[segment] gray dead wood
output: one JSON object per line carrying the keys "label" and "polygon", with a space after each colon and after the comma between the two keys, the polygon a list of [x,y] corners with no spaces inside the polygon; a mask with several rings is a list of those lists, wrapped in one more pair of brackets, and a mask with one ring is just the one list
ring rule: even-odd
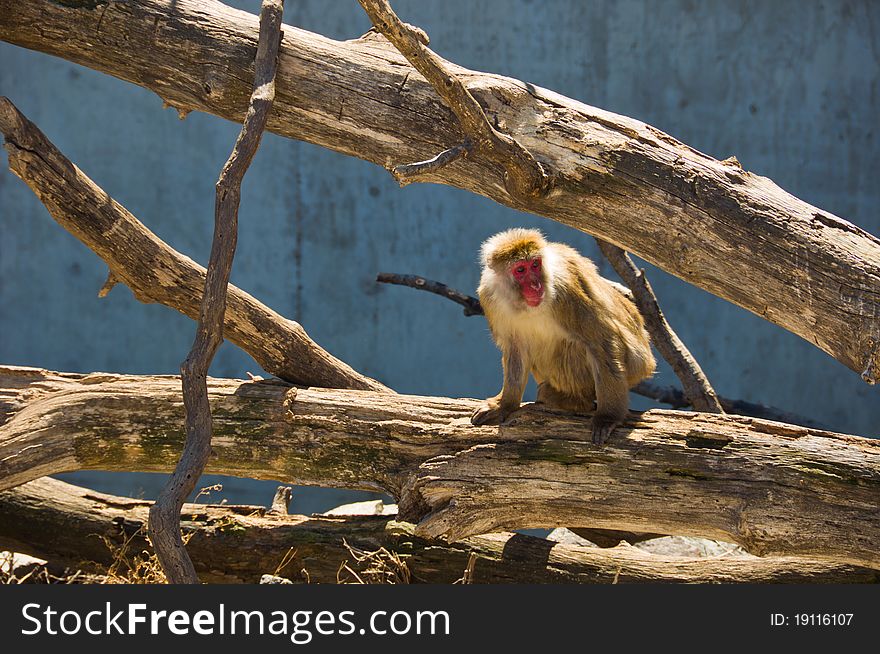
{"label": "gray dead wood", "polygon": [[[500,533],[469,537],[455,543],[415,536],[414,525],[383,516],[350,516],[340,517],[275,514],[261,506],[185,504],[181,513],[182,528],[189,538],[187,548],[202,580],[214,583],[256,583],[263,574],[276,574],[300,582],[335,583],[340,565],[345,561],[357,567],[345,542],[361,551],[388,550],[404,560],[415,582],[452,583],[462,577],[470,555],[476,558],[471,579],[472,583],[875,583],[880,581],[879,570],[808,557],[682,558],[656,556],[626,545],[606,549],[571,546],[520,534]],[[127,541],[129,556],[150,549],[142,534],[150,502],[100,493],[49,478],[43,478],[0,493],[0,548],[32,553],[48,560],[53,567],[82,567],[86,561],[106,566],[114,562],[103,538],[119,548]]]}
{"label": "gray dead wood", "polygon": [[[124,283],[141,302],[163,304],[197,320],[206,279],[205,268],[168,246],[73,164],[6,98],[0,96],[0,130],[4,134],[10,167],[34,192],[57,222],[103,259],[111,271],[102,293],[113,283]],[[380,390],[389,390],[378,382],[359,373],[317,345],[299,324],[278,314],[235,286],[229,285],[223,336],[247,352],[267,371],[291,382],[305,385]]]}
{"label": "gray dead wood", "polygon": [[255,62],[255,71],[248,111],[237,139],[216,183],[215,223],[211,250],[194,341],[186,358],[180,366],[183,398],[186,416],[186,436],[183,451],[177,465],[150,510],[149,533],[158,560],[169,583],[198,584],[199,579],[181,536],[179,514],[185,500],[193,491],[203,472],[211,451],[212,421],[207,388],[207,375],[216,350],[223,341],[223,329],[228,287],[237,242],[241,184],[259,146],[274,98],[278,51],[280,46],[283,0],[262,0],[259,39]]}
{"label": "gray dead wood", "polygon": [[[807,339],[873,384],[880,375],[880,240],[854,225],[790,195],[769,180],[744,170],[734,158],[719,162],[645,123],[588,106],[531,84],[449,65],[498,131],[511,137],[529,151],[552,180],[549,194],[511,196],[504,182],[505,169],[477,150],[425,176],[423,180],[456,186],[591,233]],[[258,32],[256,17],[212,0],[135,0],[109,3],[0,0],[0,39],[68,59],[151,89],[177,109],[204,111],[240,122],[246,110]],[[341,42],[286,26],[270,130],[386,166],[426,160],[463,142],[459,121],[427,82],[388,41],[377,35]]]}
{"label": "gray dead wood", "polygon": [[[297,389],[281,382],[209,379],[208,386],[214,423],[213,453],[207,471],[242,477],[277,480],[284,483],[383,490],[399,500],[402,520],[419,521],[417,532],[427,538],[443,534],[452,540],[507,529],[566,526],[707,537],[738,543],[754,554],[811,556],[880,569],[880,441],[738,416],[655,410],[631,414],[605,447],[590,443],[590,417],[556,414],[528,405],[502,427],[473,427],[468,418],[479,401],[332,389]],[[78,375],[10,367],[0,369],[0,486],[7,489],[48,474],[83,469],[166,472],[175,466],[183,440],[183,415],[178,378],[104,374]]]}

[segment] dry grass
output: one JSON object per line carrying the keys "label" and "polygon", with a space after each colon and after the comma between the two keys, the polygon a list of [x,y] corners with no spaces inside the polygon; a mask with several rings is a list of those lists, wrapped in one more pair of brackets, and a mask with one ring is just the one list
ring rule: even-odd
{"label": "dry grass", "polygon": [[408,584],[412,582],[411,573],[406,563],[398,553],[390,551],[383,547],[373,551],[362,550],[351,545],[343,539],[343,543],[348,550],[353,560],[351,565],[348,560],[343,561],[337,573],[337,583],[342,584]]}
{"label": "dry grass", "polygon": [[[139,530],[128,536],[119,544],[115,543],[108,538],[102,536],[102,540],[112,555],[112,561],[106,572],[106,580],[102,583],[111,584],[157,584],[168,583],[155,554],[150,550],[144,549],[136,553],[132,552],[132,542],[140,537],[148,539],[143,526]],[[188,541],[188,536],[184,534],[184,541]]]}

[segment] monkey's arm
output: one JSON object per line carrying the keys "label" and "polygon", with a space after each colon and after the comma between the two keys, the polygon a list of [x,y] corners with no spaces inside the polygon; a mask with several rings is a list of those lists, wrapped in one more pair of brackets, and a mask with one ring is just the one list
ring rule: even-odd
{"label": "monkey's arm", "polygon": [[519,409],[528,379],[529,368],[522,348],[514,342],[510,342],[503,350],[502,358],[503,374],[503,387],[500,393],[492,398],[488,398],[483,406],[477,408],[472,415],[471,420],[473,425],[498,424],[504,421],[510,414]]}

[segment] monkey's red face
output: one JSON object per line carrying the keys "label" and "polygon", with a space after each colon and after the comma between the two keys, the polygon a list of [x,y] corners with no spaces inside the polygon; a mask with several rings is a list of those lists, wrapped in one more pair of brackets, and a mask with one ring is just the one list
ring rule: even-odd
{"label": "monkey's red face", "polygon": [[510,271],[513,278],[519,286],[523,298],[529,307],[536,307],[541,304],[544,296],[544,285],[542,271],[542,262],[540,257],[529,259],[525,259],[517,261],[511,266]]}

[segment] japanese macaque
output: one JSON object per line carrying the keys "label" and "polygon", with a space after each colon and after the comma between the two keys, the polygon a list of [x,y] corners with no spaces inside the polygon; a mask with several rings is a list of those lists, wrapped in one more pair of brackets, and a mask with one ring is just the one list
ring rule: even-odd
{"label": "japanese macaque", "polygon": [[576,413],[590,413],[596,404],[592,425],[592,441],[602,444],[625,417],[628,409],[628,389],[654,372],[655,363],[643,319],[634,304],[598,273],[594,264],[567,245],[547,242],[538,230],[515,228],[494,235],[482,244],[481,255],[483,268],[478,294],[494,340],[502,352],[503,386],[501,392],[473,412],[471,422],[476,425],[500,423],[519,408],[530,372],[538,384],[537,403],[553,408]]}

